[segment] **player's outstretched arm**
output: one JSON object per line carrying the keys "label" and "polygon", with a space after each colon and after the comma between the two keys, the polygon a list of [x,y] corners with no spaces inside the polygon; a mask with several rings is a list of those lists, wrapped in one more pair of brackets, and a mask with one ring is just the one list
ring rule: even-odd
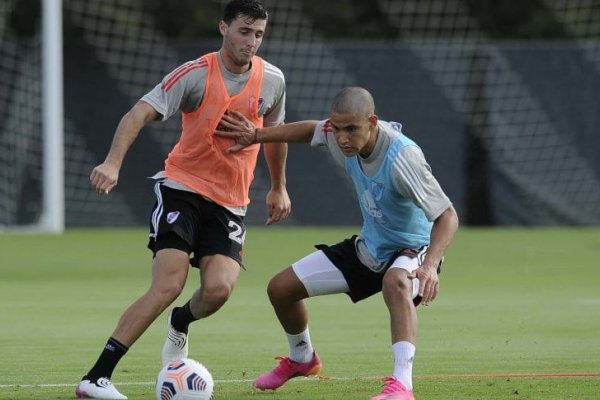
{"label": "player's outstretched arm", "polygon": [[230,152],[236,152],[252,144],[259,143],[309,143],[313,136],[314,130],[318,122],[315,120],[309,120],[283,124],[275,127],[257,128],[241,113],[234,111],[223,116],[217,129],[215,135],[231,138],[236,140],[236,144],[227,150]]}
{"label": "player's outstretched arm", "polygon": [[90,176],[91,185],[100,195],[106,195],[117,185],[119,173],[122,163],[127,152],[143,127],[150,122],[157,119],[160,115],[153,107],[143,101],[139,101],[124,115],[118,125],[109,151],[103,163],[95,167]]}

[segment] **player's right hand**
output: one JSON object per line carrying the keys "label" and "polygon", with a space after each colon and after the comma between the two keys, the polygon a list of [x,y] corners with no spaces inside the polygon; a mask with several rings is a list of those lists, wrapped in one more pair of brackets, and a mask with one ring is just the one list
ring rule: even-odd
{"label": "player's right hand", "polygon": [[117,185],[119,172],[118,168],[110,164],[106,163],[102,163],[94,168],[90,176],[91,185],[96,192],[101,195],[106,195]]}
{"label": "player's right hand", "polygon": [[253,123],[238,111],[230,111],[223,115],[217,128],[214,133],[218,136],[230,138],[235,140],[235,145],[227,149],[227,152],[234,153],[248,146],[256,143],[256,128]]}
{"label": "player's right hand", "polygon": [[410,280],[417,278],[419,281],[419,295],[422,299],[420,303],[426,306],[430,304],[436,297],[439,290],[439,277],[437,272],[437,268],[433,265],[428,265],[425,260],[424,263],[412,272],[407,275]]}

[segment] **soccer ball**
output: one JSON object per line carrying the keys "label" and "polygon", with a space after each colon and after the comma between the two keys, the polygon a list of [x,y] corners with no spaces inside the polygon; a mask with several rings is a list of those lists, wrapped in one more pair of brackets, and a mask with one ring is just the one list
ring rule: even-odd
{"label": "soccer ball", "polygon": [[211,400],[214,388],[214,382],[212,376],[206,367],[197,361],[185,357],[184,359],[173,361],[164,366],[158,375],[156,383],[156,396],[157,400]]}

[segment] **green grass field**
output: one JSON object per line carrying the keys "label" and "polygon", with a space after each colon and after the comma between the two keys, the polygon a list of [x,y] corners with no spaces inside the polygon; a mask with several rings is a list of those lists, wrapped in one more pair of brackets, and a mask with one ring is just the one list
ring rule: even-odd
{"label": "green grass field", "polygon": [[[447,255],[441,277],[441,292],[432,306],[419,308],[420,331],[414,370],[415,395],[418,400],[483,399],[600,399],[600,229],[461,229]],[[147,288],[150,277],[150,253],[145,247],[147,234],[145,230],[72,230],[63,235],[0,234],[0,399],[72,399],[78,381],[94,362],[122,311]],[[281,400],[286,399],[368,399],[381,389],[381,377],[392,372],[387,311],[380,294],[354,306],[345,295],[309,299],[311,337],[324,362],[321,379],[296,379],[274,393],[251,390],[252,377],[274,366],[273,356],[287,353],[287,344],[265,294],[266,281],[278,270],[312,250],[313,243],[333,243],[353,233],[352,229],[250,227],[245,245],[247,271],[243,272],[233,296],[219,313],[190,327],[190,356],[206,364],[216,380],[215,399]],[[153,381],[160,367],[160,353],[166,329],[166,316],[161,316],[125,357],[116,370],[112,381],[131,399],[154,399]],[[185,292],[175,304],[183,304],[199,281],[194,269]]]}

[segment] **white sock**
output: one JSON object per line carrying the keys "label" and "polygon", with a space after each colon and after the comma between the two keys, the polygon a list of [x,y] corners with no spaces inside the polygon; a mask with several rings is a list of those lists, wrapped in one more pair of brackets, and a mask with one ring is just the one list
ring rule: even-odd
{"label": "white sock", "polygon": [[289,358],[294,361],[301,363],[305,363],[311,361],[313,357],[314,350],[311,343],[309,331],[308,326],[305,331],[298,334],[290,334],[286,333],[288,339],[290,351]]}
{"label": "white sock", "polygon": [[412,390],[412,373],[413,361],[415,353],[415,347],[412,343],[405,341],[401,341],[393,344],[392,347],[394,358],[394,369],[393,376],[405,385],[407,389]]}

